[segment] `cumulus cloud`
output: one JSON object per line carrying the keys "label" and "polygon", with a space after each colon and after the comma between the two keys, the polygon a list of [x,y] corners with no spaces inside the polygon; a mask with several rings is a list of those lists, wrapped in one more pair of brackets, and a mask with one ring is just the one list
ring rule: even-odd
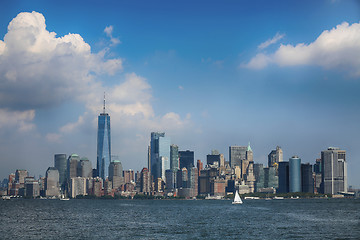
{"label": "cumulus cloud", "polygon": [[109,38],[110,38],[111,44],[113,46],[120,44],[122,42],[118,39],[120,38],[117,38],[113,37],[113,26],[111,25],[109,26],[107,26],[104,30],[104,31]]}
{"label": "cumulus cloud", "polygon": [[261,69],[266,67],[270,64],[275,64],[281,66],[312,65],[317,65],[327,69],[339,69],[344,71],[348,71],[351,75],[358,76],[360,75],[360,58],[358,57],[360,54],[360,24],[358,23],[350,24],[345,22],[330,30],[326,30],[313,42],[309,44],[302,43],[295,45],[288,44],[286,45],[281,45],[273,54],[268,54],[260,53],[250,60],[247,64],[241,66],[253,69]]}
{"label": "cumulus cloud", "polygon": [[258,49],[262,50],[268,47],[273,44],[277,43],[280,40],[286,35],[284,34],[276,33],[276,34],[273,38],[269,39],[266,41],[262,43],[258,46]]}
{"label": "cumulus cloud", "polygon": [[92,53],[90,47],[79,34],[69,34],[62,37],[57,37],[55,32],[50,32],[46,29],[45,18],[41,13],[33,12],[24,12],[19,14],[12,20],[8,26],[8,31],[5,36],[3,41],[0,40],[0,107],[4,107],[21,110],[35,109],[54,106],[66,100],[75,98],[85,94],[87,89],[94,84],[96,75],[103,74],[113,74],[117,71],[122,69],[122,60],[118,58],[116,59],[105,59],[103,52],[96,54]]}

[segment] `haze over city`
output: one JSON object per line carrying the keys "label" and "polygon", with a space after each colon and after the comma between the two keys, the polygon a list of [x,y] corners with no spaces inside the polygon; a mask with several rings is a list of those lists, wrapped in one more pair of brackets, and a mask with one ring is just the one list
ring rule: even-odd
{"label": "haze over city", "polygon": [[160,1],[151,2],[141,1],[132,2],[94,1],[79,2],[7,1],[0,6],[0,133],[1,137],[0,180],[17,169],[27,169],[31,175],[44,175],[47,168],[53,165],[55,153],[77,154],[88,157],[96,166],[96,149],[97,117],[102,110],[103,95],[106,91],[107,111],[111,115],[112,154],[119,156],[124,168],[138,170],[147,165],[147,149],[152,131],[163,131],[180,150],[194,150],[196,159],[204,161],[212,149],[216,149],[228,159],[229,145],[247,146],[250,141],[255,162],[267,164],[268,153],[278,145],[282,148],[285,160],[296,154],[305,162],[313,163],[322,150],[332,146],[347,150],[348,184],[359,187],[360,152],[359,148],[360,62],[360,7],[357,1],[325,1],[279,1],[275,4],[267,1],[200,1],[196,3],[189,1],[174,2]]}

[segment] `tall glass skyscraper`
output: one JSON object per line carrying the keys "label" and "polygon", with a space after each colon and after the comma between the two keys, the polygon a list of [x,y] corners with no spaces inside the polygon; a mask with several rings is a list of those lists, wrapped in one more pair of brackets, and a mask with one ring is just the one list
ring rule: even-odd
{"label": "tall glass skyscraper", "polygon": [[151,174],[154,178],[154,180],[158,178],[162,178],[165,182],[165,171],[169,169],[170,169],[170,138],[166,137],[164,132],[152,132],[151,134],[150,147],[150,159],[149,157],[150,162],[149,166],[151,167]]}
{"label": "tall glass skyscraper", "polygon": [[292,192],[301,192],[301,159],[297,156],[293,156],[293,157],[289,159],[289,191]]}
{"label": "tall glass skyscraper", "polygon": [[108,168],[111,161],[111,147],[110,124],[110,118],[109,114],[105,112],[105,96],[104,98],[104,102],[103,113],[101,113],[98,117],[98,123],[97,146],[97,175],[101,178],[105,180],[108,175]]}

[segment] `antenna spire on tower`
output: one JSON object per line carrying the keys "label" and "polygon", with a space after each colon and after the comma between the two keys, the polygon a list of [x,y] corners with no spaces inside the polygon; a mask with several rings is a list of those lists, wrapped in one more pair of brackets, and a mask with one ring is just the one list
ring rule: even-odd
{"label": "antenna spire on tower", "polygon": [[103,105],[104,103],[103,108],[103,112],[105,115],[105,91],[104,93],[104,100]]}

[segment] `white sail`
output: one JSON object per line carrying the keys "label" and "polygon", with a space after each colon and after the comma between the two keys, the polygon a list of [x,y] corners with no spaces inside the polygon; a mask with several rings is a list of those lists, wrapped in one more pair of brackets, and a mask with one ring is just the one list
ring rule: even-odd
{"label": "white sail", "polygon": [[243,203],[241,199],[237,190],[236,191],[234,201],[233,200],[232,204],[242,204]]}

